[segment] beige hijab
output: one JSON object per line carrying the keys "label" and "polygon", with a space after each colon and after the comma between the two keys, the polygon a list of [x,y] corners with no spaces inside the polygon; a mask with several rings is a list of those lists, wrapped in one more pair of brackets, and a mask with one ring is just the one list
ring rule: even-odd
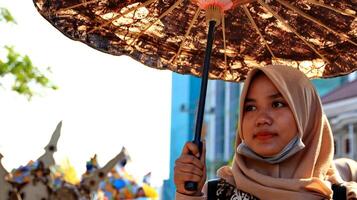
{"label": "beige hijab", "polygon": [[[249,74],[245,82],[241,96],[240,107],[243,108],[245,98],[250,84],[256,73],[261,71],[270,79],[280,92],[289,105],[294,115],[297,124],[299,135],[306,147],[283,162],[276,164],[271,164],[261,161],[254,160],[243,156],[236,152],[233,161],[232,167],[226,166],[218,170],[218,175],[237,187],[238,189],[252,194],[262,200],[284,200],[311,200],[332,199],[331,183],[342,182],[342,181],[333,163],[333,154],[334,150],[332,133],[327,119],[323,113],[320,99],[314,87],[305,75],[298,70],[285,66],[278,66],[276,65],[253,69]],[[236,142],[236,147],[241,143],[242,133],[242,123],[243,109],[240,109],[240,114],[239,125]]]}
{"label": "beige hijab", "polygon": [[357,161],[347,158],[338,158],[340,159],[335,159],[334,162],[339,173],[344,181],[352,181],[357,182]]}

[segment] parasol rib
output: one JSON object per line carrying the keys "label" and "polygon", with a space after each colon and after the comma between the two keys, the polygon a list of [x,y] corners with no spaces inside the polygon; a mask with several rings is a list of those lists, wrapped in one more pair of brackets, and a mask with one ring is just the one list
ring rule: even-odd
{"label": "parasol rib", "polygon": [[224,54],[225,70],[229,69],[228,68],[227,61],[227,57],[226,50],[227,52],[226,43],[225,26],[225,17],[223,13],[222,16],[222,30],[223,38],[224,50]]}
{"label": "parasol rib", "polygon": [[183,39],[180,45],[179,49],[172,59],[171,59],[170,63],[171,61],[174,65],[176,62],[177,58],[181,52],[182,50],[182,48],[189,34],[190,33],[193,26],[198,17],[198,16],[200,12],[202,10],[198,7],[196,11],[194,16],[190,22],[188,30],[187,30]]}
{"label": "parasol rib", "polygon": [[129,45],[132,46],[140,37],[143,34],[151,27],[160,20],[168,14],[173,10],[179,6],[183,1],[184,0],[178,0],[163,13],[153,22],[149,24],[146,28],[140,31],[140,32],[135,38]]}
{"label": "parasol rib", "polygon": [[330,61],[324,57],[321,53],[318,52],[312,44],[311,44],[302,36],[292,27],[287,23],[285,21],[282,17],[272,10],[272,8],[261,0],[257,0],[259,4],[265,8],[271,13],[272,13],[275,18],[279,21],[284,24],[284,26],[288,28],[291,31],[298,37],[308,46],[318,55],[322,58],[325,62],[330,64]]}
{"label": "parasol rib", "polygon": [[121,13],[115,17],[102,24],[98,27],[96,27],[93,29],[87,32],[88,33],[90,33],[103,27],[106,26],[116,20],[138,9],[146,6],[152,3],[157,0],[148,0],[142,4],[139,5],[135,7],[131,8],[123,13]]}
{"label": "parasol rib", "polygon": [[343,40],[346,40],[352,44],[356,46],[357,46],[357,43],[353,42],[346,34],[342,33],[340,33],[330,28],[321,22],[309,15],[303,12],[303,11],[296,7],[290,4],[289,3],[282,0],[275,0],[277,1],[288,8],[296,12],[305,18],[312,21],[313,22],[323,27],[329,31],[333,33],[339,37]]}
{"label": "parasol rib", "polygon": [[98,1],[101,1],[99,0],[90,0],[92,1],[87,1],[71,6],[59,9],[60,10],[56,11],[57,13],[60,12],[70,9],[72,9],[83,6],[84,5],[86,5],[94,3]]}
{"label": "parasol rib", "polygon": [[250,22],[253,27],[257,32],[263,41],[264,44],[274,59],[275,57],[275,56],[268,44],[258,27],[250,13],[248,9],[244,4],[243,6],[242,6],[245,13],[248,17],[250,21]]}
{"label": "parasol rib", "polygon": [[[313,72],[313,70],[316,70],[320,68],[321,67],[317,68],[312,68],[305,73],[304,71],[305,74],[309,74]],[[317,75],[313,75],[315,76],[310,76],[308,77],[314,79],[315,78],[319,78],[319,76]],[[300,70],[301,70],[299,65],[298,68]],[[316,74],[318,73],[313,73]]]}
{"label": "parasol rib", "polygon": [[356,18],[356,15],[349,13],[346,12],[333,7],[325,4],[321,2],[319,2],[315,0],[308,0],[309,3],[323,7],[331,10],[341,14],[344,15],[350,16]]}

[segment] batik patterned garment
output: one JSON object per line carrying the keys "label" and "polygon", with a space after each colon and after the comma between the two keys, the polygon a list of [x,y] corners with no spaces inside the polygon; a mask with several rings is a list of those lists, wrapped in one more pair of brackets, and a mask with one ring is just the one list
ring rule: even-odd
{"label": "batik patterned garment", "polygon": [[[258,198],[250,194],[243,191],[239,190],[234,186],[230,184],[223,179],[217,180],[218,182],[216,187],[215,196],[217,196],[213,199],[222,200],[259,200]],[[209,200],[211,199],[210,197]]]}

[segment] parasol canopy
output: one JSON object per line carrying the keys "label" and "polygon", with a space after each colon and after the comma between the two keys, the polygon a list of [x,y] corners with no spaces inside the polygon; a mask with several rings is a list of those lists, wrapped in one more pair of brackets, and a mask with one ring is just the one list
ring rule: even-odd
{"label": "parasol canopy", "polygon": [[82,42],[100,51],[118,56],[127,55],[147,66],[159,69],[167,69],[179,73],[200,76],[202,72],[202,63],[204,59],[208,26],[205,17],[208,4],[221,4],[221,13],[214,37],[209,78],[231,81],[242,81],[252,67],[263,66],[269,64],[283,64],[296,67],[312,78],[331,77],[347,74],[357,69],[357,0],[203,0],[55,0],[34,0],[35,6],[44,18],[69,38]]}

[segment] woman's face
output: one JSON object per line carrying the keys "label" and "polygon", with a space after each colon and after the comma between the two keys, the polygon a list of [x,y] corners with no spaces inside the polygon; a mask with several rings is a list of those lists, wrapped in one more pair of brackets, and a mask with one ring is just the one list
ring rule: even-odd
{"label": "woman's face", "polygon": [[297,126],[292,111],[285,100],[277,89],[270,80],[263,74],[261,75],[257,75],[252,81],[249,87],[248,92],[244,104],[242,127],[244,141],[255,153],[265,157],[273,156],[281,152],[284,147],[297,135]]}

